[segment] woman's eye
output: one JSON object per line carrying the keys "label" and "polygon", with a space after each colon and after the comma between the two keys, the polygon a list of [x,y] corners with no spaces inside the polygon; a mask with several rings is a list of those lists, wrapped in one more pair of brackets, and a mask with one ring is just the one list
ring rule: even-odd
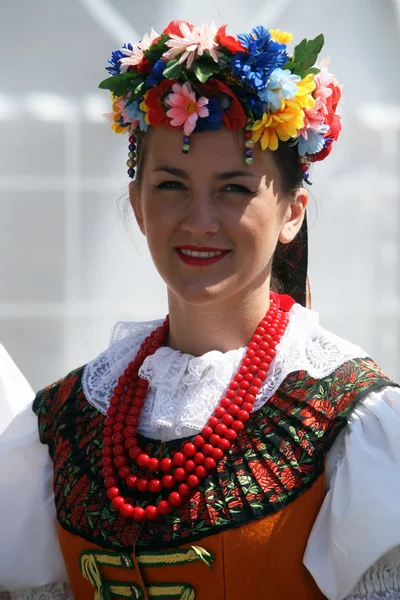
{"label": "woman's eye", "polygon": [[230,192],[242,194],[253,195],[255,194],[251,191],[251,190],[244,186],[237,184],[228,184],[221,190],[230,193]]}
{"label": "woman's eye", "polygon": [[172,189],[185,189],[184,185],[180,182],[171,180],[172,181],[166,181],[162,182],[154,187],[157,189],[167,189],[165,190]]}

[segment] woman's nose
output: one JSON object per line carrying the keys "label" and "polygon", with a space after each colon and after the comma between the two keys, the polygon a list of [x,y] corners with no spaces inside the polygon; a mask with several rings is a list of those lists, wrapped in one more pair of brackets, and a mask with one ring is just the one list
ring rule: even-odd
{"label": "woman's nose", "polygon": [[203,236],[209,234],[213,234],[217,233],[220,227],[220,224],[216,208],[211,199],[203,196],[201,197],[192,197],[190,203],[187,207],[182,226],[184,230],[196,236]]}

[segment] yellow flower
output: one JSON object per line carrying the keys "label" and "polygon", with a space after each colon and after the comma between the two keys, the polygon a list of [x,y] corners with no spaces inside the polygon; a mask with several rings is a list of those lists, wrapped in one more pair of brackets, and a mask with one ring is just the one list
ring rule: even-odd
{"label": "yellow flower", "polygon": [[122,127],[117,123],[113,122],[111,126],[113,131],[118,134],[125,133],[126,133],[127,129],[126,127]]}
{"label": "yellow flower", "polygon": [[116,133],[126,133],[127,130],[126,127],[121,127],[120,122],[121,116],[121,112],[124,107],[124,98],[115,96],[111,92],[112,106],[112,113],[108,113],[111,117],[111,124],[112,130]]}
{"label": "yellow flower", "polygon": [[283,100],[280,110],[274,113],[264,113],[262,119],[256,121],[253,127],[252,140],[257,143],[259,140],[262,150],[268,149],[274,151],[278,148],[278,140],[287,141],[291,138],[295,138],[298,134],[298,130],[303,128],[304,124],[304,112],[297,102],[289,100]]}
{"label": "yellow flower", "polygon": [[289,44],[293,37],[293,34],[286,32],[281,32],[280,29],[269,29],[270,33],[272,37],[272,40],[281,44]]}
{"label": "yellow flower", "polygon": [[305,109],[309,109],[313,108],[315,104],[315,100],[312,95],[312,92],[315,90],[316,86],[314,79],[314,74],[309,74],[304,78],[297,84],[298,90],[295,96],[295,101],[301,108]]}
{"label": "yellow flower", "polygon": [[147,91],[144,95],[144,99],[140,105],[140,109],[145,113],[144,119],[147,125],[148,124],[149,126],[150,122],[148,116],[149,108],[146,103],[146,101],[149,91]]}

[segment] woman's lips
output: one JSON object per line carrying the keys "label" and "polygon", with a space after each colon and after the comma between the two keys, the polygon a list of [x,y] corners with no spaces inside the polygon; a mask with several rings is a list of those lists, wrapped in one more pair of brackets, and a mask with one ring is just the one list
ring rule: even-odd
{"label": "woman's lips", "polygon": [[[176,248],[176,251],[179,258],[186,264],[194,266],[205,266],[213,264],[220,261],[230,252],[229,250],[205,249],[196,248],[196,252],[222,252],[216,256],[210,257],[205,257],[191,256],[183,253],[180,248]],[[188,250],[189,248],[184,247]]]}

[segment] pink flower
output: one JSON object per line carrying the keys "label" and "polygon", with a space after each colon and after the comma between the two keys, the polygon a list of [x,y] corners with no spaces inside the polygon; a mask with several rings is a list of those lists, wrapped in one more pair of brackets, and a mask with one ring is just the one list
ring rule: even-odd
{"label": "pink flower", "polygon": [[146,33],[143,38],[139,43],[131,43],[132,51],[127,48],[121,48],[121,52],[127,57],[120,59],[120,74],[127,72],[130,67],[139,65],[142,61],[144,57],[143,52],[149,49],[152,44],[160,35],[152,29],[150,34]]}
{"label": "pink flower", "polygon": [[168,61],[173,59],[180,55],[179,63],[183,63],[187,59],[187,68],[190,68],[194,60],[201,56],[207,51],[216,63],[221,54],[217,49],[219,46],[216,40],[217,30],[214,23],[209,26],[204,23],[199,27],[190,28],[186,22],[182,21],[179,26],[182,36],[170,34],[170,38],[165,44],[171,49],[164,53],[163,58]]}
{"label": "pink flower", "polygon": [[166,101],[171,107],[166,114],[171,120],[170,124],[173,126],[183,126],[185,135],[190,135],[195,128],[198,117],[206,117],[210,114],[207,107],[208,99],[203,96],[196,100],[195,94],[190,85],[191,84],[187,82],[182,85],[178,83],[174,84],[172,88],[173,92],[167,97]]}
{"label": "pink flower", "polygon": [[305,110],[304,128],[298,132],[307,140],[307,130],[310,128],[316,132],[320,131],[321,126],[330,125],[341,95],[340,87],[334,75],[328,71],[328,67],[329,59],[325,59],[322,63],[320,72],[316,75],[314,80],[316,85],[313,95],[316,102],[313,108]]}

